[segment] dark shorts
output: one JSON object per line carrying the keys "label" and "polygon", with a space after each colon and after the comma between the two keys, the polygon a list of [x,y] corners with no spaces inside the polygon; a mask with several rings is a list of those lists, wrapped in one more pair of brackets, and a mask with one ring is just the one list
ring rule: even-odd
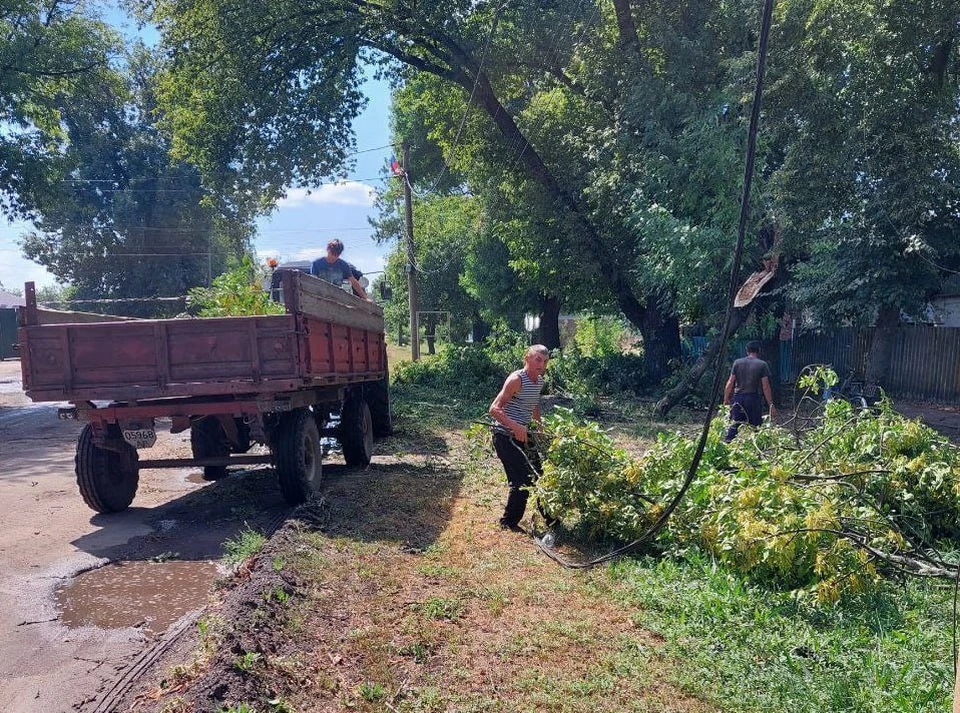
{"label": "dark shorts", "polygon": [[731,419],[736,422],[747,423],[755,427],[761,425],[763,416],[763,402],[759,393],[739,393],[734,395],[732,402],[731,413]]}

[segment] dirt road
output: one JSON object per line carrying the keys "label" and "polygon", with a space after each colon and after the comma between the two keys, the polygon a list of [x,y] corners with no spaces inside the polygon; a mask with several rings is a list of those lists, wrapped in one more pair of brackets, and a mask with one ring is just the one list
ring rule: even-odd
{"label": "dirt road", "polygon": [[[87,509],[76,489],[73,458],[79,424],[57,419],[56,405],[33,404],[22,394],[19,361],[0,362],[0,572],[0,712],[37,713],[95,710],[104,693],[170,623],[204,605],[217,573],[213,562],[221,556],[223,542],[247,526],[262,530],[281,519],[286,511],[269,471],[245,471],[212,484],[204,483],[196,470],[141,471],[139,492],[130,510],[106,517]],[[189,455],[188,435],[158,434],[158,443],[149,453],[151,458]],[[99,569],[95,578],[80,574],[118,560],[126,565]]]}

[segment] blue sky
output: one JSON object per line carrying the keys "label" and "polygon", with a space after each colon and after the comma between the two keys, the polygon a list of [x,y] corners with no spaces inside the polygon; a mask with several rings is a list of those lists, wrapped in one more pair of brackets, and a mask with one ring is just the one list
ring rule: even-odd
{"label": "blue sky", "polygon": [[339,185],[325,185],[308,193],[301,189],[292,189],[271,215],[258,221],[260,235],[256,245],[258,254],[263,257],[277,256],[284,260],[299,260],[318,257],[325,252],[326,243],[333,238],[340,238],[346,246],[344,257],[366,274],[381,270],[388,247],[374,243],[367,217],[376,215],[373,209],[373,189],[385,185],[378,177],[394,151],[389,147],[369,151],[389,143],[389,110],[390,92],[388,83],[370,78],[364,85],[364,92],[368,98],[368,106],[354,122],[357,150],[365,152],[354,157],[356,164],[350,174],[353,179]]}
{"label": "blue sky", "polygon": [[[378,177],[394,149],[381,148],[389,142],[389,113],[390,91],[388,83],[370,77],[362,87],[369,104],[354,122],[357,150],[363,152],[354,157],[355,163],[346,182],[338,185],[325,185],[308,192],[302,189],[291,189],[286,199],[282,200],[271,214],[257,220],[258,234],[254,246],[259,258],[277,257],[284,261],[310,259],[321,256],[329,239],[340,238],[346,246],[344,257],[368,275],[381,270],[390,245],[380,246],[374,242],[367,218],[376,215],[373,206],[373,189],[384,184]],[[22,257],[17,241],[32,228],[29,224],[20,222],[12,224],[1,222],[0,227],[0,282],[7,288],[22,287],[24,282],[33,281],[40,285],[55,285],[55,279],[42,267]],[[104,17],[129,37],[138,36],[149,43],[155,41],[155,32],[139,28],[112,4],[104,9]]]}

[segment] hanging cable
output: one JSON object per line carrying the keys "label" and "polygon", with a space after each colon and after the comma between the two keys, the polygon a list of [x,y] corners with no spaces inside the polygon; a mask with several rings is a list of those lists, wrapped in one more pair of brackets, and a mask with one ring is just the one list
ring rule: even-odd
{"label": "hanging cable", "polygon": [[[761,24],[754,96],[750,121],[736,246],[730,272],[726,313],[720,339],[719,353],[724,355],[730,333],[734,309],[734,300],[739,287],[739,278],[750,206],[750,198],[756,153],[756,146],[768,44],[774,0],[765,0]],[[724,374],[718,367],[712,385],[709,405],[695,453],[680,488],[655,522],[637,539],[602,556],[585,562],[574,562],[565,559],[544,544],[542,538],[534,538],[541,550],[550,558],[565,567],[573,569],[586,569],[609,561],[628,553],[643,543],[653,538],[664,526],[682,501],[695,478],[704,452],[711,424],[716,413]]]}
{"label": "hanging cable", "polygon": [[[505,8],[501,5],[494,13],[493,21],[482,51],[481,58],[467,104],[458,127],[450,154],[451,158],[455,157],[473,102],[485,64],[489,48],[499,23],[501,12]],[[444,175],[449,168],[449,162],[445,159],[438,175],[431,186],[422,193],[416,190],[410,181],[404,165],[403,177],[413,194],[422,199],[435,192]]]}
{"label": "hanging cable", "polygon": [[[105,179],[93,178],[67,178],[57,181],[61,183],[115,183],[120,181],[120,179],[114,178]],[[384,145],[358,150],[345,154],[343,158],[349,158],[354,156],[374,152],[388,148],[395,149],[395,144],[389,143]],[[154,181],[165,180],[179,180],[175,177],[145,177],[143,178],[135,177],[128,180],[150,180]],[[236,174],[230,173],[221,173],[220,176],[233,176]],[[375,180],[373,179],[344,179],[347,180]],[[322,185],[330,185],[328,184],[319,184]]]}

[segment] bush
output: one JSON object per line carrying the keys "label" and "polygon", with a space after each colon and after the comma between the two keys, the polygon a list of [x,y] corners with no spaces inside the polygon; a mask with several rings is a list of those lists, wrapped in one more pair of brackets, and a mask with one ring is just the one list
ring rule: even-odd
{"label": "bush", "polygon": [[500,387],[507,374],[500,365],[494,362],[487,350],[476,346],[447,344],[442,346],[434,358],[413,362],[401,362],[394,367],[393,384],[411,384],[462,391],[484,391],[492,396]]}
{"label": "bush", "polygon": [[621,344],[625,338],[626,332],[623,321],[613,317],[602,317],[592,316],[585,319],[578,320],[574,337],[575,348],[578,353],[588,357],[601,357],[613,355],[619,355],[622,351]]}
{"label": "bush", "polygon": [[[458,390],[483,390],[492,397],[499,389],[508,374],[522,367],[525,353],[528,347],[526,335],[500,328],[495,330],[483,345],[443,345],[435,357],[417,362],[400,362],[394,369],[394,382],[398,384],[414,384]],[[626,392],[637,394],[647,389],[642,356],[630,353],[605,352],[592,356],[585,356],[575,347],[563,352],[555,352],[546,373],[545,393],[558,393],[567,395],[579,402],[592,403],[596,395],[612,395]]]}
{"label": "bush", "polygon": [[568,390],[575,392],[590,392],[605,395],[613,395],[626,392],[636,394],[642,393],[648,389],[649,384],[645,377],[645,367],[642,355],[627,353],[613,353],[591,357],[568,352],[558,356],[550,368],[556,375],[555,380],[557,384],[564,383],[569,386]]}
{"label": "bush", "polygon": [[[665,551],[679,555],[692,548],[700,549],[742,574],[776,587],[814,593],[820,601],[831,602],[845,595],[874,589],[884,574],[925,567],[924,559],[942,539],[957,536],[960,519],[960,451],[922,423],[902,418],[886,402],[877,413],[855,411],[849,403],[830,402],[819,425],[800,437],[778,426],[742,432],[730,445],[723,442],[725,418],[714,420],[696,480],[656,541]],[[543,474],[535,490],[540,502],[569,527],[579,527],[592,535],[630,541],[645,533],[680,487],[693,456],[697,439],[674,433],[661,435],[653,447],[639,459],[631,459],[595,424],[582,423],[569,411],[557,409],[543,423],[549,439]]]}

